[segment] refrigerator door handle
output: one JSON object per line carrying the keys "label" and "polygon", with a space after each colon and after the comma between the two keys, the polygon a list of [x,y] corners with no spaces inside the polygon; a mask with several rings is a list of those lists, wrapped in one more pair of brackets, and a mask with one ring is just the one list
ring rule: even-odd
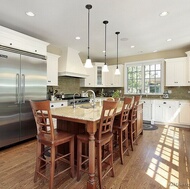
{"label": "refrigerator door handle", "polygon": [[16,77],[16,100],[15,104],[19,104],[19,74],[17,72]]}
{"label": "refrigerator door handle", "polygon": [[22,74],[22,85],[21,88],[22,86],[21,92],[22,90],[22,103],[25,103],[25,74]]}

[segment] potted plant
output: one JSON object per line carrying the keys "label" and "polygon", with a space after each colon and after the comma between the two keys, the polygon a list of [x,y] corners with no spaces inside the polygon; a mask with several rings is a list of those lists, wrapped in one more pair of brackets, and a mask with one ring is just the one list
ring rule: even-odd
{"label": "potted plant", "polygon": [[117,90],[113,93],[112,97],[117,101],[120,100],[120,91],[118,90]]}

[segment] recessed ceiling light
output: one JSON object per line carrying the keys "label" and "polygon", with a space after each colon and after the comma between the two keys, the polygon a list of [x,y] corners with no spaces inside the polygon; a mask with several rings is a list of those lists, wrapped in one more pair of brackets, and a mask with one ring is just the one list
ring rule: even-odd
{"label": "recessed ceiling light", "polygon": [[78,36],[74,39],[79,40],[80,40],[80,37]]}
{"label": "recessed ceiling light", "polygon": [[25,15],[32,17],[36,15],[32,12],[30,11],[29,11],[25,13],[27,14]]}
{"label": "recessed ceiling light", "polygon": [[159,14],[161,15],[159,16],[163,17],[169,14],[167,13],[169,12],[165,11]]}
{"label": "recessed ceiling light", "polygon": [[105,53],[105,50],[103,50],[103,53]]}
{"label": "recessed ceiling light", "polygon": [[136,46],[132,45],[131,48],[134,48]]}
{"label": "recessed ceiling light", "polygon": [[170,38],[165,41],[169,42],[173,40],[172,39]]}

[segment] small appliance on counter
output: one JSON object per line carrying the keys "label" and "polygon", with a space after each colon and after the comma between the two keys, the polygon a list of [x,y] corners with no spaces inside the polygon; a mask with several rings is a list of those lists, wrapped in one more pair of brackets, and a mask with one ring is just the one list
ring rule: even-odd
{"label": "small appliance on counter", "polygon": [[169,93],[168,92],[164,92],[163,95],[163,99],[168,99],[169,97]]}

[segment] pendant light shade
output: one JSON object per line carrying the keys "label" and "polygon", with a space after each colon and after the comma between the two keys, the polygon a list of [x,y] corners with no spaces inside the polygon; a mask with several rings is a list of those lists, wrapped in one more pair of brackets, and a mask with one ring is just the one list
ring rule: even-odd
{"label": "pendant light shade", "polygon": [[120,75],[120,71],[118,67],[118,34],[119,36],[120,32],[115,32],[115,33],[117,36],[117,66],[115,71],[115,75]]}
{"label": "pendant light shade", "polygon": [[89,54],[90,46],[89,47],[90,40],[89,36],[90,34],[90,28],[89,30],[90,24],[90,10],[92,7],[92,5],[88,4],[86,5],[86,9],[88,9],[88,54],[86,62],[84,66],[86,68],[92,68],[93,67],[90,57],[90,52]]}
{"label": "pendant light shade", "polygon": [[106,61],[106,26],[108,23],[109,22],[105,20],[104,22],[103,20],[103,24],[105,24],[105,62],[103,67],[102,72],[109,72],[108,67]]}

